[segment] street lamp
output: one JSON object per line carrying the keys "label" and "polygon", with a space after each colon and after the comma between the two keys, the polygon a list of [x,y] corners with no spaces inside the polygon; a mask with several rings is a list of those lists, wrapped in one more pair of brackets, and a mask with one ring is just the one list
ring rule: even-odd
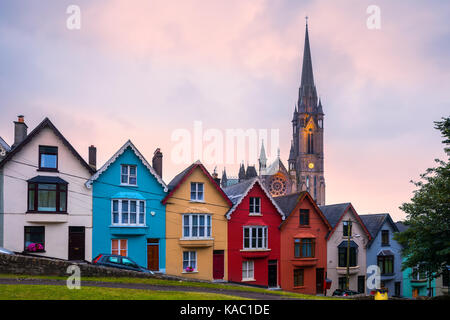
{"label": "street lamp", "polygon": [[[349,218],[347,221],[347,255],[346,274],[346,290],[349,290],[349,286],[350,270],[350,243],[352,228],[351,229],[352,223],[352,222]],[[359,234],[355,234],[353,237],[357,238],[361,236]]]}

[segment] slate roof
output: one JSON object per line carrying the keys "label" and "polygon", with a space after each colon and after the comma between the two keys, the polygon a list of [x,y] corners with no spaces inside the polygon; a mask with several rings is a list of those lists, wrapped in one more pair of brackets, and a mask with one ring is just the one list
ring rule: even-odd
{"label": "slate roof", "polygon": [[0,163],[0,168],[3,166],[17,153],[26,145],[45,128],[51,129],[55,134],[55,135],[59,137],[63,143],[70,151],[79,161],[91,174],[95,174],[95,169],[92,168],[80,155],[75,149],[61,133],[53,124],[47,116],[37,127],[30,132],[24,140],[13,148],[11,150],[6,156]]}
{"label": "slate roof", "polygon": [[223,189],[223,190],[227,196],[231,201],[234,204],[227,214],[227,218],[230,219],[231,215],[239,205],[243,199],[247,196],[248,192],[252,189],[255,183],[259,184],[265,194],[275,207],[282,218],[282,220],[285,220],[285,216],[283,211],[274,200],[270,194],[261,182],[259,178],[258,177],[247,180],[245,180],[239,183]]}
{"label": "slate roof", "polygon": [[0,145],[7,151],[5,152],[9,152],[11,149],[11,147],[6,143],[2,137],[0,137]]}
{"label": "slate roof", "polygon": [[398,229],[396,225],[392,220],[389,214],[387,213],[384,213],[380,214],[365,214],[359,215],[364,224],[370,233],[373,239],[369,242],[369,246],[370,245],[377,235],[386,221],[390,223],[394,229],[394,231],[398,231]]}
{"label": "slate roof", "polygon": [[399,231],[399,232],[403,232],[407,230],[409,227],[409,226],[400,221],[395,223],[397,224],[396,225]]}
{"label": "slate roof", "polygon": [[335,228],[341,217],[349,206],[351,204],[349,203],[340,203],[342,204],[338,204],[319,206],[319,207],[322,212],[332,227],[333,228]]}

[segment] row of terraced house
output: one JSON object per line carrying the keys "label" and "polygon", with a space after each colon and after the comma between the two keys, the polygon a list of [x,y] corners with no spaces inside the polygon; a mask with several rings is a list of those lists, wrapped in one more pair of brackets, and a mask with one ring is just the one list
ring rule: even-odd
{"label": "row of terraced house", "polygon": [[257,176],[222,189],[217,173],[210,174],[203,164],[198,161],[190,165],[166,184],[162,178],[163,153],[157,148],[150,163],[131,141],[127,141],[103,166],[97,168],[96,147],[90,146],[88,150],[89,158],[87,163],[47,117],[30,133],[22,115],[14,123],[14,143],[10,146],[0,137],[0,246],[16,252],[63,259],[91,261],[97,254],[108,253],[129,257],[140,265],[157,272],[189,278],[217,281],[225,281],[311,294],[332,294],[336,289],[345,288],[348,270],[350,290],[369,294],[367,266],[378,265],[381,271],[381,284],[393,295],[406,295],[405,285],[411,295],[423,285],[423,279],[407,275],[401,269],[401,248],[392,235],[400,230],[388,214],[358,214],[351,203],[318,206],[307,190],[274,198]]}

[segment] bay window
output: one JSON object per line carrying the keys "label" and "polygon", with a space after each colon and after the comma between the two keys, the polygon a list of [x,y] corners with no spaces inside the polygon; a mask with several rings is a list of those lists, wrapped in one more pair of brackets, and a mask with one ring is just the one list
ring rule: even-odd
{"label": "bay window", "polygon": [[185,214],[182,218],[182,222],[183,238],[211,238],[211,222],[212,220],[211,215],[205,214]]}
{"label": "bay window", "polygon": [[248,226],[243,228],[243,249],[251,250],[252,249],[267,249],[268,247],[267,242],[268,244],[267,227],[265,226]]}
{"label": "bay window", "polygon": [[129,226],[145,226],[145,201],[139,200],[118,199],[114,199],[112,202],[112,225]]}
{"label": "bay window", "polygon": [[33,183],[29,181],[28,186],[28,212],[60,213],[67,213],[67,183]]}

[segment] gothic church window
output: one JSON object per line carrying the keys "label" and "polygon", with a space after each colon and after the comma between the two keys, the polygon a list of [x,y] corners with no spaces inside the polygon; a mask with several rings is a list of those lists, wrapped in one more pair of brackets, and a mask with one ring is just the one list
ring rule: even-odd
{"label": "gothic church window", "polygon": [[308,133],[307,150],[308,155],[309,154],[313,154],[314,152],[314,144],[313,133],[311,132]]}

